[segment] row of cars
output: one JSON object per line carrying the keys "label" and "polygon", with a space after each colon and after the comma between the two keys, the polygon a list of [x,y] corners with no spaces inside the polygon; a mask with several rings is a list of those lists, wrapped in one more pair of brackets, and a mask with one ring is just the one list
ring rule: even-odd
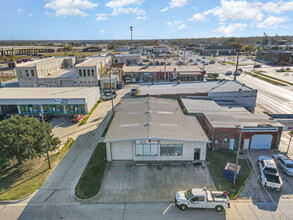
{"label": "row of cars", "polygon": [[260,181],[261,185],[265,187],[265,188],[281,190],[283,187],[283,182],[281,177],[278,172],[277,165],[279,166],[282,172],[290,176],[293,176],[293,161],[289,158],[281,154],[273,154],[272,157],[262,156],[259,157],[257,162],[260,172]]}

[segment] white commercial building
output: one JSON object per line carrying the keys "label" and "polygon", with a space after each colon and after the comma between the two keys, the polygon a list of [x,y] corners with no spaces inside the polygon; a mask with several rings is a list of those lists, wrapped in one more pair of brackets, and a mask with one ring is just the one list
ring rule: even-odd
{"label": "white commercial building", "polygon": [[118,109],[109,128],[105,138],[107,149],[107,161],[118,160],[149,161],[181,161],[206,160],[206,149],[207,145],[210,141],[195,117],[184,115],[176,99],[166,99],[150,97],[145,98],[129,99],[123,100]]}
{"label": "white commercial building", "polygon": [[0,89],[0,115],[12,115],[16,114],[23,115],[37,115],[41,113],[46,114],[60,115],[67,114],[75,114],[79,113],[83,114],[87,114],[97,102],[100,97],[100,92],[98,87],[68,87],[64,88],[4,88]]}

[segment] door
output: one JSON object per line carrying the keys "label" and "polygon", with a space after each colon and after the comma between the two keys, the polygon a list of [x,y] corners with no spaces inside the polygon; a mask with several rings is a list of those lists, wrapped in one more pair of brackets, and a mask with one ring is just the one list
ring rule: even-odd
{"label": "door", "polygon": [[271,134],[255,134],[257,135],[253,135],[251,139],[250,149],[271,149],[272,141],[273,138]]}
{"label": "door", "polygon": [[230,139],[230,144],[229,149],[233,151],[234,149],[234,142],[235,140],[234,139]]}
{"label": "door", "polygon": [[194,160],[200,160],[200,148],[195,148],[194,151]]}
{"label": "door", "polygon": [[249,149],[249,147],[250,139],[244,139],[244,143],[243,148],[245,150]]}
{"label": "door", "polygon": [[196,196],[192,198],[191,198],[188,205],[189,207],[198,208],[206,208],[206,204],[205,197],[201,196]]}
{"label": "door", "polygon": [[132,143],[130,142],[119,142],[115,143],[111,143],[111,148],[112,160],[133,160],[132,145]]}

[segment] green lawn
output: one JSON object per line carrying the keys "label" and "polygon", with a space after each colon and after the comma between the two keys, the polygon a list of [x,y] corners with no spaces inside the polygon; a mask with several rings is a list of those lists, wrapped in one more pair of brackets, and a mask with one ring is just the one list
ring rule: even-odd
{"label": "green lawn", "polygon": [[95,104],[91,110],[88,115],[86,115],[84,119],[80,122],[79,126],[82,125],[84,125],[87,121],[91,115],[100,103],[101,101],[102,103],[102,99],[99,99],[97,103]]}
{"label": "green lawn", "polygon": [[85,169],[75,189],[76,196],[81,199],[85,199],[90,198],[94,196],[99,192],[101,185],[106,165],[107,161],[105,160],[106,156],[106,144],[104,143],[98,143]]}
{"label": "green lawn", "polygon": [[30,195],[40,188],[40,187],[46,179],[53,169],[59,162],[64,155],[70,147],[74,141],[74,140],[70,138],[59,152],[50,155],[50,160],[52,169],[49,170],[46,156],[28,161],[18,165],[14,165],[6,169],[1,172],[0,177],[0,200],[15,200],[24,198]]}
{"label": "green lawn", "polygon": [[[261,79],[276,85],[287,86],[285,85],[287,84],[281,83],[285,81],[281,80],[268,76],[264,74],[260,73],[257,74],[246,71],[243,71],[246,73],[257,78]],[[276,81],[277,80],[279,81]]]}
{"label": "green lawn", "polygon": [[230,193],[229,196],[235,196],[242,187],[247,178],[250,174],[251,170],[251,164],[245,159],[241,159],[239,160],[239,164],[241,167],[240,174],[235,186],[234,188],[233,183],[233,182],[227,180],[223,177],[224,173],[224,169],[226,165],[228,162],[235,163],[236,161],[236,157],[234,153],[232,151],[228,150],[222,150],[212,151],[208,150],[207,153],[207,157],[209,162],[208,167],[211,174],[216,187],[218,190],[222,190],[226,191]]}

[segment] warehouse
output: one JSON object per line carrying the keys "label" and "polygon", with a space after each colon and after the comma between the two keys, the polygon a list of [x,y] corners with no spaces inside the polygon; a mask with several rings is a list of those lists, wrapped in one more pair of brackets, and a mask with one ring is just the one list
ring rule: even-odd
{"label": "warehouse", "polygon": [[252,149],[278,149],[279,144],[282,132],[283,125],[277,121],[271,119],[268,115],[262,114],[252,114],[242,107],[232,102],[228,103],[216,102],[210,99],[201,99],[181,98],[181,102],[183,106],[187,111],[189,115],[195,115],[199,121],[211,141],[212,139],[211,146],[212,150],[223,149],[237,150],[239,143],[239,138],[241,135],[240,147],[245,150]]}
{"label": "warehouse", "polygon": [[146,98],[128,99],[123,100],[118,109],[109,128],[104,140],[107,147],[107,161],[118,160],[147,161],[181,161],[206,160],[206,146],[210,142],[196,118],[192,116],[188,116],[184,115],[177,101],[172,99],[166,99],[150,97],[144,97]]}
{"label": "warehouse", "polygon": [[64,87],[62,88],[4,88],[0,89],[0,115],[12,115],[16,114],[23,115],[36,115],[41,113],[54,115],[73,114],[79,113],[83,114],[87,114],[96,103],[100,97],[99,87]]}

